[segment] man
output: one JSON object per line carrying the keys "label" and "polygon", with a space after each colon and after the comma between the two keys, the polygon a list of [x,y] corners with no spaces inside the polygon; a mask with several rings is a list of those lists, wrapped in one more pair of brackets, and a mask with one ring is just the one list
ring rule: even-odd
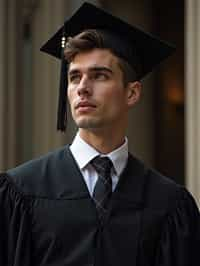
{"label": "man", "polygon": [[[200,242],[200,215],[193,198],[186,189],[146,166],[140,161],[128,153],[128,141],[125,135],[128,112],[140,98],[141,86],[140,80],[157,64],[171,53],[173,49],[168,45],[89,4],[85,3],[43,47],[42,50],[62,59],[62,67],[58,119],[58,128],[64,131],[66,124],[66,94],[67,92],[73,118],[79,129],[72,145],[61,148],[56,151],[24,164],[1,175],[0,182],[0,229],[0,265],[74,266],[81,265],[119,266],[123,265],[162,266],[193,266],[199,263],[198,249]],[[60,52],[57,46],[62,34],[68,36],[67,43],[63,40],[64,50]]]}

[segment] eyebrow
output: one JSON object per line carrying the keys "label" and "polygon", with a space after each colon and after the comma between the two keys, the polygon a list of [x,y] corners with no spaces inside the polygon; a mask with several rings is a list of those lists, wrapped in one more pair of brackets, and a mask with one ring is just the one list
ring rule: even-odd
{"label": "eyebrow", "polygon": [[[94,67],[90,67],[89,70],[88,68],[89,72],[110,72],[108,73],[113,74],[113,72],[110,68],[102,66],[92,66]],[[80,71],[78,68],[76,69],[77,68],[69,70],[68,74],[69,76],[75,74],[79,73]]]}

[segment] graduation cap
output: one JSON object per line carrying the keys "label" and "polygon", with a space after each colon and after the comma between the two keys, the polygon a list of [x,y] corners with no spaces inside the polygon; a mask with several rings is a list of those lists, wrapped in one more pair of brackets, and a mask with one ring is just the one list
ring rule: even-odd
{"label": "graduation cap", "polygon": [[[57,122],[57,129],[63,131],[66,129],[67,115],[67,63],[64,57],[64,50],[67,37],[72,37],[88,29],[94,29],[107,32],[110,37],[108,40],[108,48],[115,52],[115,54],[127,61],[136,71],[138,80],[140,80],[147,74],[151,72],[153,68],[170,55],[171,55],[175,48],[170,44],[157,38],[154,36],[143,31],[142,30],[131,25],[95,6],[89,3],[85,2],[69,19],[65,21],[63,26],[42,46],[40,50],[53,56],[61,60],[61,71]],[[137,66],[141,66],[138,69]]]}

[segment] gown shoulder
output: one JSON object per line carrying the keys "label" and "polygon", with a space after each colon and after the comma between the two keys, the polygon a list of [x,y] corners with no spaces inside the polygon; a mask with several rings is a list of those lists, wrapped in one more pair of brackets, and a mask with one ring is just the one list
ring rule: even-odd
{"label": "gown shoulder", "polygon": [[27,200],[25,195],[19,190],[17,188],[10,178],[5,172],[0,175],[0,211],[1,215],[0,222],[0,231],[1,229],[0,238],[0,265],[30,265],[30,229],[30,219],[29,213],[31,209],[31,201]]}
{"label": "gown shoulder", "polygon": [[64,183],[67,186],[67,178],[69,174],[71,166],[74,162],[71,154],[67,145],[62,147],[37,158],[24,163],[14,168],[7,171],[7,175],[12,179],[13,183],[26,195],[43,198],[57,198],[62,192]]}
{"label": "gown shoulder", "polygon": [[194,199],[190,193],[184,188],[180,186],[178,195],[177,199],[174,203],[173,208],[170,208],[164,221],[159,243],[156,256],[156,266],[168,266],[172,265],[177,266],[195,266],[198,261],[200,261],[200,256],[198,251],[200,244],[200,215],[199,210]]}

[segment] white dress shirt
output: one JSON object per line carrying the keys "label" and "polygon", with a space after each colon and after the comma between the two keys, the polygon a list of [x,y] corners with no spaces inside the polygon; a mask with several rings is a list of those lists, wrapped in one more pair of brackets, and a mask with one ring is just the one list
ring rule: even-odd
{"label": "white dress shirt", "polygon": [[106,156],[112,161],[114,167],[113,168],[111,172],[112,184],[112,190],[114,191],[119,179],[119,177],[121,174],[126,165],[128,157],[128,140],[129,139],[125,138],[125,142],[118,148],[111,152],[107,154],[101,154],[90,145],[87,143],[77,134],[73,141],[72,145],[70,147],[71,152],[77,163],[88,188],[90,195],[92,196],[96,182],[98,178],[98,174],[94,168],[90,163],[92,159],[99,155],[103,157]]}

